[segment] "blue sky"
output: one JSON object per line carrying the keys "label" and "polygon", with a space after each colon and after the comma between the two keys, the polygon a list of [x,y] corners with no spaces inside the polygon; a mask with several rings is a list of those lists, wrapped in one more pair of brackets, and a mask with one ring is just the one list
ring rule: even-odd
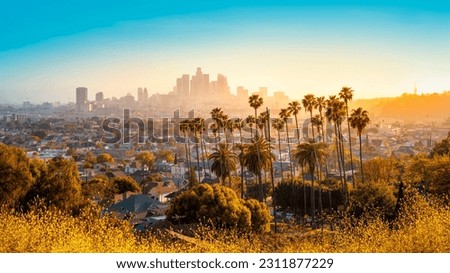
{"label": "blue sky", "polygon": [[198,65],[214,79],[219,72],[227,76],[233,93],[239,84],[254,92],[259,86],[267,86],[270,92],[283,90],[292,98],[299,98],[310,92],[320,95],[328,95],[338,92],[343,85],[353,86],[356,98],[390,96],[412,91],[416,83],[420,92],[438,92],[450,89],[450,4],[438,1],[211,1],[145,1],[141,0],[119,1],[20,1],[3,4],[0,16],[0,102],[17,103],[27,100],[38,102],[47,101],[73,101],[76,86],[87,86],[91,99],[97,91],[103,91],[107,97],[123,95],[128,92],[135,94],[138,87],[145,86],[152,92],[166,93],[171,90],[177,77],[184,73],[194,74]]}

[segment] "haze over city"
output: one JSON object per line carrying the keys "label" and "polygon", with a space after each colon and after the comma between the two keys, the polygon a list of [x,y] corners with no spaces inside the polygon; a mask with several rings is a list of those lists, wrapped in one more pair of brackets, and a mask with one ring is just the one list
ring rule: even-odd
{"label": "haze over city", "polygon": [[[76,87],[85,86],[92,90],[92,101],[94,92],[104,92],[106,96],[121,96],[128,92],[134,92],[140,86],[147,86],[149,94],[171,92],[176,78],[185,73],[193,74],[197,67],[202,67],[214,77],[219,73],[227,76],[231,92],[235,94],[238,86],[243,86],[251,92],[263,86],[272,91],[284,91],[290,98],[297,99],[310,92],[326,96],[338,92],[342,86],[349,85],[356,91],[355,98],[382,97],[396,96],[406,92],[412,92],[415,85],[420,93],[442,92],[450,89],[450,50],[450,7],[447,3],[419,1],[367,1],[360,3],[353,1],[316,1],[312,4],[305,1],[278,1],[276,5],[268,1],[248,2],[244,5],[222,1],[211,3],[190,2],[186,3],[173,2],[156,5],[146,1],[127,3],[120,1],[84,1],[56,3],[44,6],[26,1],[14,1],[2,7],[0,27],[2,34],[0,46],[0,102],[7,103],[58,101],[64,103],[75,100],[74,91]],[[29,7],[25,11],[20,8],[25,5]]]}

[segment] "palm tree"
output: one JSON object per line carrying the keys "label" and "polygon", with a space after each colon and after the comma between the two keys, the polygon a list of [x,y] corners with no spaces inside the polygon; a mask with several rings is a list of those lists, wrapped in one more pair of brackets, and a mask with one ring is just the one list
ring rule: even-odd
{"label": "palm tree", "polygon": [[228,178],[228,185],[231,189],[231,178],[230,174],[237,169],[238,156],[232,151],[231,146],[227,143],[220,143],[217,148],[213,148],[213,153],[208,156],[208,159],[213,161],[211,167],[211,171],[215,173],[217,177],[219,177],[221,181],[222,185],[225,185],[225,179]]}
{"label": "palm tree", "polygon": [[345,114],[344,106],[344,102],[340,101],[336,96],[330,96],[327,102],[327,108],[325,114],[328,121],[334,123],[335,136],[336,154],[337,163],[341,179],[342,185],[342,189],[346,199],[347,189],[347,183],[345,171],[345,164],[343,148],[342,141],[342,135],[340,127],[342,123],[343,117]]}
{"label": "palm tree", "polygon": [[[312,94],[308,94],[304,96],[304,99],[302,99],[302,103],[305,110],[310,112],[310,120],[312,120],[312,112],[315,106],[315,96]],[[313,140],[315,138],[313,125],[311,123],[312,132],[312,136]]]}
{"label": "palm tree", "polygon": [[268,134],[267,130],[270,130],[270,128],[266,128],[266,125],[269,120],[268,112],[265,111],[260,113],[258,118],[257,121],[257,127],[261,130],[261,134],[267,139],[268,138]]}
{"label": "palm tree", "polygon": [[215,122],[213,123],[211,123],[209,127],[211,130],[214,136],[215,140],[215,147],[217,148],[218,146],[217,135],[219,128],[217,123]]}
{"label": "palm tree", "polygon": [[214,120],[218,127],[218,132],[219,140],[220,142],[220,130],[222,127],[223,126],[222,121],[223,112],[221,108],[216,108],[218,107],[214,108],[213,108],[210,113],[213,120]]}
{"label": "palm tree", "polygon": [[241,182],[241,197],[243,200],[244,196],[244,154],[246,153],[247,145],[242,143],[239,143],[234,146],[236,147],[239,151],[238,157],[241,171],[241,176],[240,174]]}
{"label": "palm tree", "polygon": [[[279,115],[279,116],[284,122],[286,129],[286,134],[288,150],[289,156],[290,154],[291,155],[291,151],[289,134],[288,125],[288,120],[290,116],[290,111],[289,113],[288,109],[281,109]],[[294,178],[295,176],[294,167],[293,169],[292,163],[291,156],[290,157],[290,169],[291,177]]]}
{"label": "palm tree", "polygon": [[185,144],[186,160],[189,171],[191,167],[190,158],[190,151],[188,142],[189,138],[189,134],[188,136],[189,130],[189,120],[184,120],[180,122],[179,127],[180,125],[180,130],[184,135],[185,140]]}
{"label": "palm tree", "polygon": [[[249,103],[250,107],[254,108],[255,113],[254,116],[256,120],[258,116],[257,110],[259,107],[263,105],[263,98],[259,97],[259,95],[254,94],[249,97]],[[258,136],[258,131],[256,131],[256,136]]]}
{"label": "palm tree", "polygon": [[360,107],[355,110],[353,108],[351,116],[349,117],[349,121],[352,128],[357,129],[358,137],[359,137],[360,151],[360,159],[361,177],[363,183],[364,181],[363,165],[362,156],[362,133],[363,131],[370,122],[370,119],[367,111],[362,109],[361,107]]}
{"label": "palm tree", "polygon": [[272,123],[272,127],[276,130],[277,130],[278,136],[278,142],[280,158],[280,168],[281,178],[283,182],[283,167],[282,158],[281,141],[280,132],[284,127],[284,120],[280,118],[276,118]]}
{"label": "palm tree", "polygon": [[297,160],[298,164],[303,166],[307,166],[311,176],[311,198],[312,222],[315,223],[315,196],[314,177],[314,173],[316,168],[320,168],[320,164],[324,162],[326,155],[326,151],[327,145],[322,142],[315,142],[314,139],[310,139],[309,142],[305,142],[297,145],[297,148],[293,152],[293,157]]}
{"label": "palm tree", "polygon": [[252,139],[252,143],[248,145],[245,153],[243,159],[244,164],[247,168],[250,171],[257,176],[259,187],[259,194],[258,199],[261,203],[263,200],[263,195],[262,180],[261,176],[262,170],[267,170],[270,166],[271,161],[274,159],[274,155],[271,152],[271,148],[268,142],[264,138],[259,136],[254,136],[256,137]]}
{"label": "palm tree", "polygon": [[225,115],[227,119],[225,120],[224,121],[226,133],[225,133],[227,141],[228,144],[228,135],[231,135],[232,141],[233,146],[234,144],[234,139],[233,135],[234,125],[234,120],[230,118],[228,118],[228,115]]}
{"label": "palm tree", "polygon": [[[327,133],[325,129],[324,130],[325,119],[323,113],[324,109],[326,109],[327,105],[327,101],[324,96],[320,96],[322,97],[317,97],[315,103],[315,108],[317,108],[319,112],[318,118],[321,120],[321,128],[322,132],[321,139],[322,137],[322,142],[326,143],[327,142],[326,137]],[[328,191],[329,208],[331,212],[332,207],[332,203],[331,188],[330,181],[328,178],[329,171],[328,170],[328,164],[326,162],[325,166],[325,175],[327,183]],[[327,162],[327,159],[324,161]]]}
{"label": "palm tree", "polygon": [[234,122],[233,126],[235,130],[236,129],[239,130],[240,142],[241,144],[242,142],[242,129],[244,126],[244,120],[241,118],[237,118],[233,120],[235,121]]}
{"label": "palm tree", "polygon": [[[315,101],[315,108],[318,109],[319,113],[319,116],[322,121],[324,121],[323,111],[326,107],[327,105],[326,100],[324,96],[320,96],[322,97],[317,97]],[[325,142],[326,142],[325,135],[326,133],[324,129],[324,122],[322,122],[321,131],[322,129],[322,141]]]}
{"label": "palm tree", "polygon": [[288,108],[289,113],[294,115],[296,126],[297,136],[297,140],[299,144],[300,141],[300,133],[298,125],[298,121],[297,116],[299,112],[301,109],[300,103],[297,101],[291,101],[293,102],[289,102],[288,106],[287,110]]}
{"label": "palm tree", "polygon": [[254,116],[252,115],[248,115],[246,119],[245,118],[245,122],[249,125],[251,134],[251,138],[253,138],[253,129],[252,129],[254,124],[255,124],[256,121]]}
{"label": "palm tree", "polygon": [[352,148],[351,136],[350,127],[349,115],[348,102],[352,100],[353,96],[353,91],[351,87],[343,87],[339,93],[339,97],[344,100],[346,113],[348,131],[348,135],[350,152],[350,157],[352,176],[352,182],[353,188],[355,188],[354,169],[353,163]]}
{"label": "palm tree", "polygon": [[323,119],[318,113],[316,116],[315,114],[311,120],[311,123],[313,127],[315,126],[318,133],[318,135],[322,136],[321,131],[323,127]]}
{"label": "palm tree", "polygon": [[195,143],[196,152],[197,162],[197,173],[199,181],[201,181],[200,168],[200,164],[199,145],[199,139],[198,135],[200,126],[199,126],[197,118],[190,120],[189,125],[189,127],[190,131],[194,133]]}

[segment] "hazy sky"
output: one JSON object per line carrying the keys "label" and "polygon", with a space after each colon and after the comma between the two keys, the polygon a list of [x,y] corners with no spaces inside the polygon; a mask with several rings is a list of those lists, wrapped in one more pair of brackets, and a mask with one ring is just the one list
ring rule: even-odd
{"label": "hazy sky", "polygon": [[416,82],[419,92],[439,92],[450,89],[450,3],[441,1],[205,1],[169,1],[119,0],[97,1],[92,0],[38,1],[15,0],[3,3],[0,12],[0,103],[20,103],[25,100],[36,102],[75,101],[75,87],[84,86],[89,89],[89,97],[93,100],[95,92],[103,91],[106,97],[121,96],[129,92],[136,96],[137,87],[147,87],[150,93],[166,93],[173,88],[176,78],[183,74],[194,74],[198,66],[214,80],[219,72],[227,76],[232,92],[240,85],[254,92],[260,86],[267,86],[270,92],[283,90],[292,98],[301,98],[304,94],[329,95],[337,92],[346,84],[354,89],[356,98],[391,96],[413,91]]}

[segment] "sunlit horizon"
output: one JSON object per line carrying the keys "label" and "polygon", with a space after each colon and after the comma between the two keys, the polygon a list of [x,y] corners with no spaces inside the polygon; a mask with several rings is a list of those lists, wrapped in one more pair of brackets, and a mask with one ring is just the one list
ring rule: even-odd
{"label": "sunlit horizon", "polygon": [[[450,91],[450,50],[450,25],[448,5],[426,4],[408,6],[404,4],[352,4],[347,1],[341,6],[329,3],[317,5],[287,1],[279,4],[211,6],[180,12],[181,8],[153,10],[151,5],[140,3],[123,11],[131,13],[138,8],[151,10],[151,15],[125,16],[111,19],[108,24],[95,24],[87,19],[83,28],[78,21],[60,22],[51,16],[45,23],[35,23],[36,18],[26,19],[30,25],[15,26],[18,33],[14,34],[9,26],[2,24],[0,30],[6,34],[4,44],[0,49],[0,102],[7,103],[58,101],[65,103],[75,100],[75,88],[81,86],[89,88],[89,99],[94,99],[95,92],[103,92],[106,97],[120,97],[129,92],[136,97],[137,87],[146,87],[150,94],[170,92],[181,74],[193,75],[198,66],[213,79],[220,73],[227,77],[231,93],[235,95],[238,85],[248,89],[250,93],[258,91],[259,87],[267,87],[270,93],[283,90],[291,99],[298,99],[309,93],[321,96],[336,95],[343,86],[351,86],[355,91],[354,98],[394,97],[406,93],[413,93],[416,86],[418,94]],[[68,28],[80,24],[79,30],[43,33],[43,28],[60,23]],[[98,16],[106,21],[109,15],[104,11]],[[49,7],[49,12],[58,13],[58,7]],[[118,9],[115,14],[120,13],[120,5],[111,4]],[[17,34],[22,33],[25,38],[19,41]],[[83,14],[74,12],[70,19]]]}

